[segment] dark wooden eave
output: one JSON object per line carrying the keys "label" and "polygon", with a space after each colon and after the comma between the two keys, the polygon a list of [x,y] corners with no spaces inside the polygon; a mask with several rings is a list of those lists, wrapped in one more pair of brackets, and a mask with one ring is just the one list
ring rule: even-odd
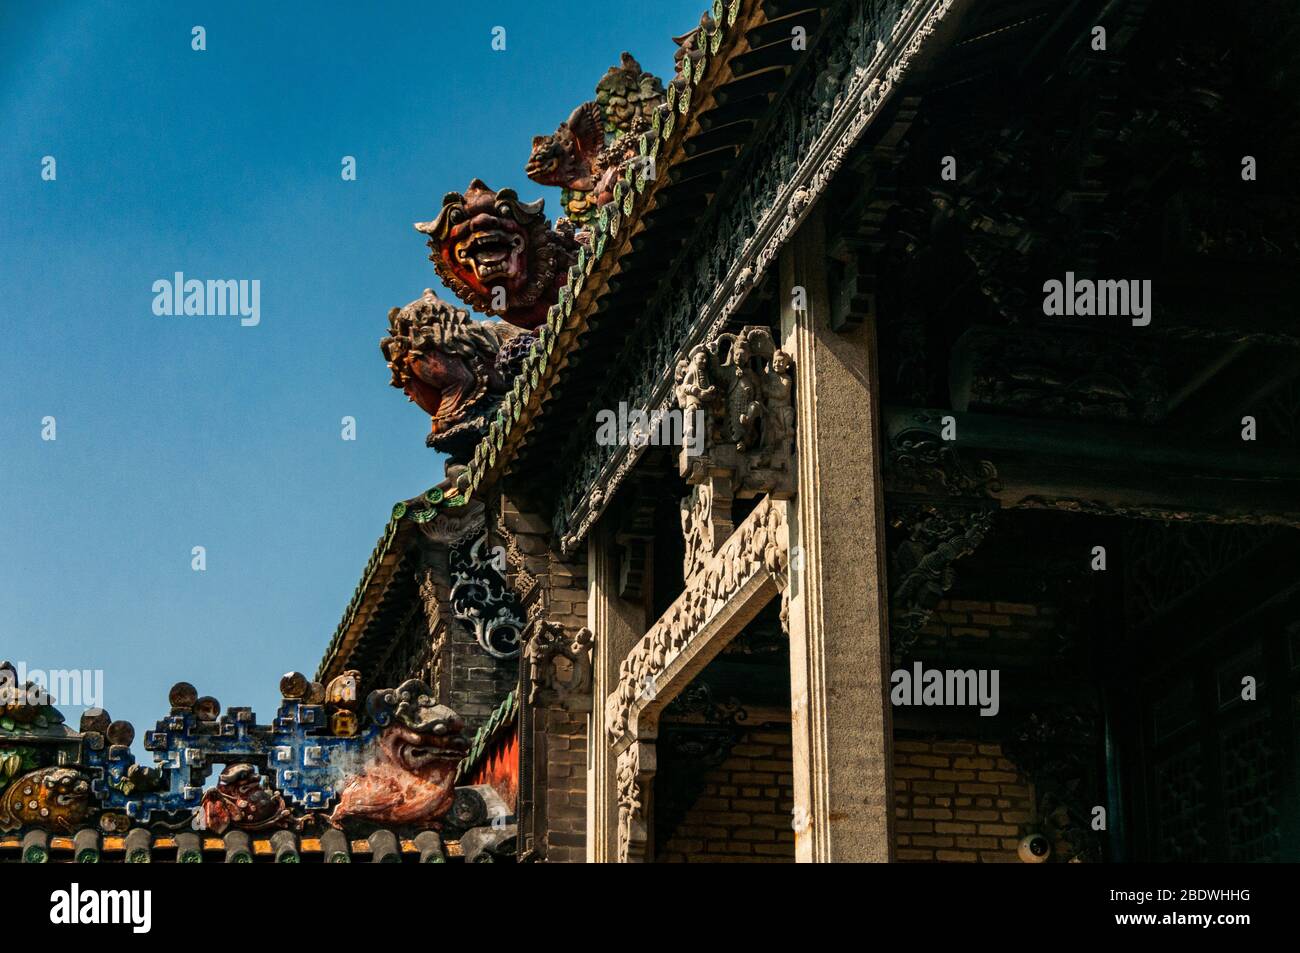
{"label": "dark wooden eave", "polygon": [[508,462],[508,484],[544,510],[549,507],[548,493],[558,487],[556,466],[564,460],[576,428],[587,428],[593,415],[592,395],[599,391],[648,299],[671,278],[701,220],[736,185],[727,179],[746,151],[757,147],[779,97],[789,88],[807,56],[775,55],[774,44],[790,51],[789,32],[798,25],[807,30],[809,49],[821,38],[818,29],[833,2],[748,2],[743,2],[734,34],[709,68],[718,72],[702,99],[692,105],[683,139],[668,158],[660,162],[659,185],[632,232],[627,247],[609,273],[605,287],[550,390],[543,412],[536,414]]}

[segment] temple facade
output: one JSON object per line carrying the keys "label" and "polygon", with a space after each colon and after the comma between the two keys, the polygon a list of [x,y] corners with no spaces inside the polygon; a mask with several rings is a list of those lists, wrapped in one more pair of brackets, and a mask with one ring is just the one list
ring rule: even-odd
{"label": "temple facade", "polygon": [[[390,831],[407,858],[569,862],[1070,862],[1300,860],[1300,477],[1297,184],[1300,137],[1295,3],[1185,0],[717,0],[677,43],[675,76],[662,81],[625,53],[568,117],[542,116],[524,168],[533,182],[562,189],[556,213],[472,176],[417,226],[442,286],[390,311],[382,349],[392,380],[431,421],[426,443],[446,458],[444,480],[396,505],[314,677],[290,684],[272,735],[308,718],[334,718],[327,687],[339,684],[376,707],[345,732],[382,731],[397,685],[425,700],[412,717],[464,732],[438,811],[349,821]],[[316,811],[336,811],[346,778],[323,785]]]}
{"label": "temple facade", "polygon": [[449,455],[445,481],[397,508],[317,677],[356,667],[387,681],[422,677],[477,730],[465,777],[502,791],[520,860],[1041,862],[1296,859],[1300,841],[1295,800],[1300,641],[1294,572],[1300,504],[1296,419],[1298,337],[1288,316],[1300,248],[1290,210],[1296,201],[1296,50],[1279,39],[1297,12],[1279,3],[1238,16],[1204,3],[1055,3],[1050,0],[718,1],[678,43],[676,76],[662,84],[626,55],[555,133],[535,138],[527,175],[563,189],[558,221],[477,179],[420,229],[454,301],[431,293],[392,313],[384,349],[395,383],[432,415],[429,444]]}

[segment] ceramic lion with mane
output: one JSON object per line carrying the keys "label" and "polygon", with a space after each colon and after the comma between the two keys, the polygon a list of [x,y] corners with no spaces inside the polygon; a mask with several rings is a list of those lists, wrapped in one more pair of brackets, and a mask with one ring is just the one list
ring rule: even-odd
{"label": "ceramic lion with mane", "polygon": [[555,301],[579,250],[571,227],[553,230],[543,212],[544,200],[524,204],[510,188],[496,192],[476,177],[464,192],[446,193],[440,213],[433,221],[415,224],[416,229],[429,237],[430,258],[444,284],[475,311],[500,317],[511,325],[530,330],[544,323],[548,309]]}

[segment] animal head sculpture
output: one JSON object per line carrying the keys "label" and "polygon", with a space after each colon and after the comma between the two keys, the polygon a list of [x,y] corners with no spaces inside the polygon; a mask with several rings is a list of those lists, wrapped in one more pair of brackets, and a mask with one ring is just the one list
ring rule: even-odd
{"label": "animal head sculpture", "polygon": [[433,822],[446,814],[453,802],[456,770],[469,745],[463,735],[464,721],[452,710],[436,703],[429,686],[413,678],[394,689],[374,690],[365,704],[371,722],[383,727],[363,771],[347,780],[330,820],[335,826],[355,818],[375,823],[401,825]]}
{"label": "animal head sculpture", "polygon": [[390,335],[381,341],[381,348],[392,374],[391,385],[401,389],[432,418],[428,445],[458,459],[480,441],[490,422],[490,415],[511,385],[510,367],[498,366],[498,353],[513,342],[530,337],[508,323],[474,321],[467,312],[441,300],[428,288],[422,297],[403,307],[389,310]]}
{"label": "animal head sculpture", "polygon": [[555,186],[582,191],[590,190],[594,184],[592,162],[604,145],[603,116],[596,102],[586,102],[577,107],[567,121],[561,123],[554,134],[534,137],[530,157],[524,172],[529,179],[542,185]]}
{"label": "animal head sculpture", "polygon": [[571,229],[552,230],[544,214],[544,200],[523,204],[511,188],[495,192],[479,179],[474,179],[464,193],[452,192],[444,196],[442,209],[434,221],[415,224],[416,229],[429,237],[430,258],[443,281],[462,301],[480,313],[501,316],[505,321],[530,330],[543,323],[578,253]]}
{"label": "animal head sculpture", "polygon": [[293,826],[291,812],[280,794],[269,787],[253,764],[241,763],[232,765],[222,770],[216,787],[203,792],[200,808],[204,828],[218,835],[231,828],[247,830],[261,830]]}
{"label": "animal head sculpture", "polygon": [[11,830],[21,827],[39,827],[61,833],[71,833],[91,812],[91,784],[89,779],[77,769],[66,767],[46,767],[22,775],[12,782],[0,797],[0,830]]}
{"label": "animal head sculpture", "polygon": [[591,222],[597,209],[611,200],[613,184],[636,153],[635,137],[651,129],[652,112],[666,99],[663,83],[653,74],[644,72],[636,59],[624,51],[619,66],[612,66],[597,85],[594,100],[580,104],[552,135],[535,137],[525,172],[530,179],[540,184],[561,187],[565,214],[575,225],[585,226]]}

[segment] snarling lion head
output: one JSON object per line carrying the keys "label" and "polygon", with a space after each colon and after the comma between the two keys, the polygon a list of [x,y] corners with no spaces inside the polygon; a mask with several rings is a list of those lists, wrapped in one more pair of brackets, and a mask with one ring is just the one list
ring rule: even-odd
{"label": "snarling lion head", "polygon": [[495,192],[479,179],[474,179],[464,193],[449,192],[435,221],[415,224],[417,230],[429,236],[430,258],[443,281],[461,300],[478,312],[500,316],[506,321],[529,330],[544,322],[547,308],[553,303],[568,268],[576,258],[577,246],[571,235],[551,230],[543,212],[544,202],[522,203],[512,189]]}
{"label": "snarling lion head", "polygon": [[437,702],[428,686],[418,679],[409,679],[394,689],[383,689],[372,692],[367,700],[367,712],[373,722],[387,726],[380,738],[380,744],[396,764],[417,775],[426,775],[440,762],[457,765],[469,747],[463,733],[465,722],[455,711]]}
{"label": "snarling lion head", "polygon": [[463,450],[474,446],[485,431],[489,412],[494,410],[513,382],[507,370],[498,364],[498,355],[502,348],[521,336],[530,341],[531,337],[509,324],[473,320],[467,312],[440,299],[428,288],[422,297],[401,308],[392,308],[389,313],[389,336],[381,340],[381,348],[392,374],[391,385],[401,389],[432,418],[428,445],[456,457]]}
{"label": "snarling lion head", "polygon": [[387,825],[428,824],[443,818],[453,803],[456,768],[470,746],[463,734],[465,721],[451,709],[437,703],[429,687],[414,678],[393,689],[376,690],[368,696],[366,708],[371,721],[382,729],[371,755],[363,770],[346,781],[330,820],[336,827],[354,819]]}

